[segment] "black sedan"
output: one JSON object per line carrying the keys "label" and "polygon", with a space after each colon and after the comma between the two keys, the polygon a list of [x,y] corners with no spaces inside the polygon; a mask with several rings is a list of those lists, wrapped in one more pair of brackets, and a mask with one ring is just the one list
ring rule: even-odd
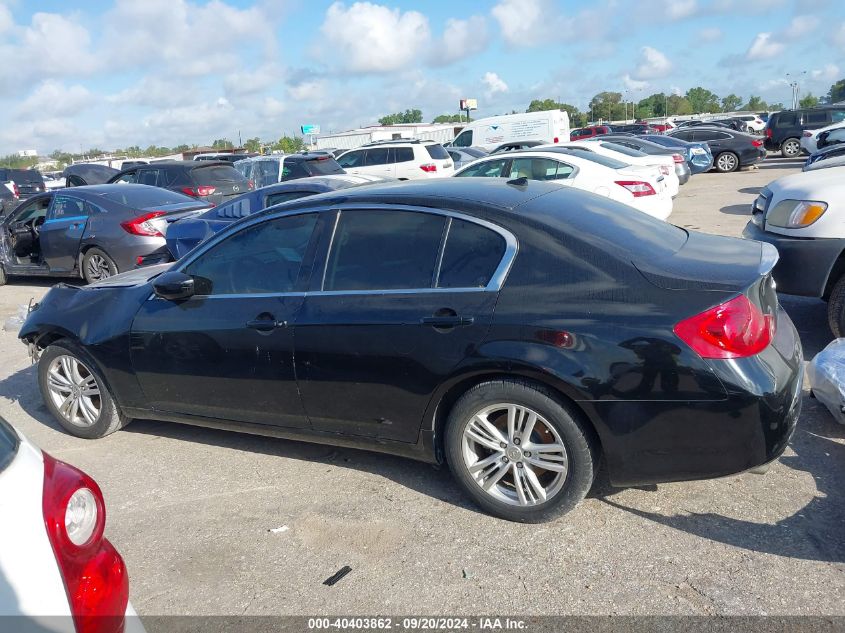
{"label": "black sedan", "polygon": [[139,417],[376,450],[449,465],[461,488],[488,512],[511,520],[540,521],[573,508],[587,493],[602,458],[615,485],[717,477],[760,466],[777,458],[786,447],[799,414],[802,354],[797,332],[779,303],[769,274],[778,256],[767,244],[685,231],[606,198],[553,183],[459,178],[354,188],[286,203],[234,223],[175,264],[139,269],[86,288],[55,286],[28,317],[19,334],[38,360],[38,382],[48,409],[68,432],[87,439],[105,436]]}
{"label": "black sedan", "polygon": [[766,153],[763,140],[751,135],[735,131],[725,127],[699,126],[680,128],[669,132],[668,136],[691,142],[706,142],[710,147],[714,160],[714,168],[719,172],[725,173],[735,171],[741,167],[749,167],[765,159]]}

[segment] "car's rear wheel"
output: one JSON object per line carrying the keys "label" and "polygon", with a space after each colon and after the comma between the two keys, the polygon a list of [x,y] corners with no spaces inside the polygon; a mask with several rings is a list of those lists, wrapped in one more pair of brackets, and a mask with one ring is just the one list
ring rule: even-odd
{"label": "car's rear wheel", "polygon": [[834,285],[829,297],[827,309],[829,328],[836,338],[840,338],[845,336],[845,276],[843,276]]}
{"label": "car's rear wheel", "polygon": [[41,355],[38,368],[39,387],[47,407],[63,428],[71,434],[86,439],[100,438],[112,433],[131,421],[120,412],[104,380],[95,365],[79,347],[68,341],[61,341],[48,346]]}
{"label": "car's rear wheel", "polygon": [[793,158],[799,156],[801,150],[799,138],[788,138],[781,145],[781,153],[784,158]]}
{"label": "car's rear wheel", "polygon": [[723,152],[716,157],[715,164],[717,170],[721,173],[726,173],[735,171],[739,166],[739,160],[736,154],[729,152]]}
{"label": "car's rear wheel", "polygon": [[526,522],[540,522],[569,511],[583,499],[593,482],[597,463],[597,455],[589,434],[573,411],[541,387],[516,380],[499,380],[483,383],[472,388],[459,399],[449,414],[445,438],[446,457],[451,470],[464,491],[489,513],[508,520]]}
{"label": "car's rear wheel", "polygon": [[98,248],[92,248],[85,252],[82,261],[82,271],[84,279],[88,283],[93,283],[118,274],[117,266],[107,253]]}

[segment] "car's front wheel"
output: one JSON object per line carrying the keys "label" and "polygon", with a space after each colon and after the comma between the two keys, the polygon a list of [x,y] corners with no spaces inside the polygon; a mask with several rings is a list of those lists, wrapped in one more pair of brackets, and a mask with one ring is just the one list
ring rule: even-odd
{"label": "car's front wheel", "polygon": [[789,138],[784,141],[781,146],[781,153],[784,158],[793,158],[800,155],[801,151],[800,141],[796,138]]}
{"label": "car's front wheel", "polygon": [[82,271],[83,277],[88,284],[93,283],[118,274],[118,270],[116,264],[107,253],[98,248],[92,248],[85,252],[82,261]]}
{"label": "car's front wheel", "polygon": [[40,356],[38,368],[38,383],[45,403],[50,411],[64,429],[73,435],[87,439],[101,438],[112,433],[131,421],[120,412],[104,380],[94,364],[78,346],[68,341],[61,341],[48,346]]}
{"label": "car's front wheel", "polygon": [[571,510],[588,492],[595,476],[597,461],[596,449],[577,415],[543,388],[516,380],[499,380],[482,383],[472,388],[459,399],[449,414],[445,438],[447,461],[457,481],[467,494],[489,513],[508,520],[526,522],[544,521]]}

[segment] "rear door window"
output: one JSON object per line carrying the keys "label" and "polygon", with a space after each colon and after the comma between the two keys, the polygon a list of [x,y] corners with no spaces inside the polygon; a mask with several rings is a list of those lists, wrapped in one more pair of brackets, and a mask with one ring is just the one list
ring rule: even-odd
{"label": "rear door window", "polygon": [[502,177],[505,172],[506,167],[511,159],[499,159],[497,160],[491,160],[476,164],[469,167],[467,169],[456,175],[462,177]]}
{"label": "rear door window", "polygon": [[339,157],[337,161],[340,166],[344,168],[362,167],[365,156],[365,150],[358,150],[349,152]]}
{"label": "rear door window", "polygon": [[290,160],[285,160],[282,167],[282,181],[285,181],[302,178],[309,176],[303,165],[301,160],[292,161]]}
{"label": "rear door window", "polygon": [[[398,147],[394,149],[394,163],[410,162],[414,160],[414,153],[412,148],[408,147]],[[460,160],[460,155],[455,152],[457,157],[453,156],[453,160]]]}
{"label": "rear door window", "polygon": [[505,254],[506,244],[504,238],[495,231],[471,222],[453,218],[450,225],[436,287],[445,288],[472,288],[485,287],[490,281]]}
{"label": "rear door window", "polygon": [[336,230],[326,268],[323,289],[329,291],[426,289],[431,287],[444,230],[446,217],[433,214],[399,211],[367,211],[342,211]]}
{"label": "rear door window", "polygon": [[162,186],[160,175],[160,170],[156,169],[143,169],[138,171],[137,183],[152,186]]}
{"label": "rear door window", "polygon": [[389,148],[373,148],[366,151],[364,166],[378,166],[388,164],[389,160]]}
{"label": "rear door window", "polygon": [[794,127],[799,125],[797,113],[791,112],[786,113],[781,113],[776,117],[775,122],[775,127],[780,128]]}
{"label": "rear door window", "polygon": [[340,174],[344,173],[343,169],[333,157],[327,156],[321,156],[321,157],[305,161],[307,170],[312,176]]}
{"label": "rear door window", "polygon": [[827,124],[830,120],[828,112],[824,111],[817,111],[815,112],[806,112],[803,117],[805,125],[822,125]]}

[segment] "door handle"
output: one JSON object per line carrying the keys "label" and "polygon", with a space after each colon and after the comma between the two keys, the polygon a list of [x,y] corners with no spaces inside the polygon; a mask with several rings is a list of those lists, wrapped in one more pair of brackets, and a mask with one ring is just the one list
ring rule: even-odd
{"label": "door handle", "polygon": [[446,315],[442,316],[422,317],[421,324],[431,326],[437,328],[449,328],[474,324],[474,317],[468,316],[470,317],[455,315]]}
{"label": "door handle", "polygon": [[279,322],[272,318],[261,318],[247,321],[246,326],[248,328],[263,332],[268,332],[280,327],[286,327],[286,322]]}

